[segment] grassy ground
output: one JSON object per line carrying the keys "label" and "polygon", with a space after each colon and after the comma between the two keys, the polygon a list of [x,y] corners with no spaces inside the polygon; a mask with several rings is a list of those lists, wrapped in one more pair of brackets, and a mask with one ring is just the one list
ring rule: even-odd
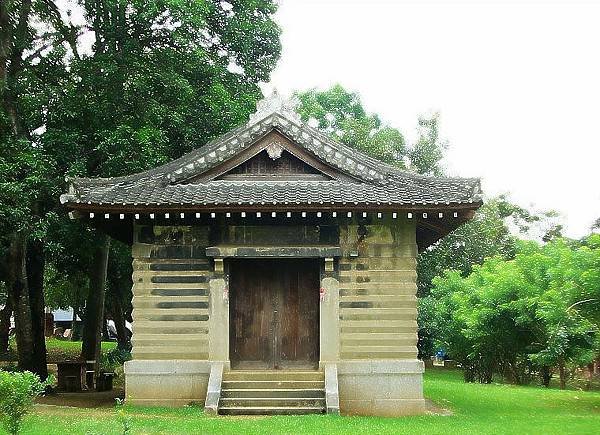
{"label": "grassy ground", "polygon": [[[81,350],[81,341],[76,341],[60,340],[52,337],[46,339],[47,352],[48,356],[48,363],[55,363],[60,361],[76,359],[79,357]],[[17,357],[16,352],[16,344],[13,337],[10,342],[9,353],[0,357],[0,361],[7,361],[16,362]],[[107,351],[116,347],[116,342],[102,342],[102,350]]]}
{"label": "grassy ground", "polygon": [[[81,341],[72,341],[60,340],[53,338],[47,338],[46,343],[49,363],[58,361],[78,358],[81,352]],[[116,342],[102,342],[102,351],[106,352],[116,347]]]}
{"label": "grassy ground", "polygon": [[[207,417],[197,408],[174,409],[126,407],[125,412],[131,422],[133,434],[227,434],[231,433],[248,434],[379,434],[500,434],[600,434],[600,392],[547,390],[537,387],[520,387],[505,385],[463,384],[460,372],[432,369],[425,375],[425,394],[440,407],[450,409],[454,414],[450,416],[433,415],[399,418],[311,416],[283,417]],[[84,409],[38,405],[33,414],[27,418],[23,434],[122,434],[121,424],[113,409]]]}

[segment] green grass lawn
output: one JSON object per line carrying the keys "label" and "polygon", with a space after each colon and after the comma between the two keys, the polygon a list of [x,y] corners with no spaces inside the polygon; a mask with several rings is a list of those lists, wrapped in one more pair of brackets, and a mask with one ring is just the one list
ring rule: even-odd
{"label": "green grass lawn", "polygon": [[[55,338],[47,338],[46,343],[49,363],[69,359],[77,359],[81,352],[81,341],[75,341],[59,340]],[[101,347],[104,352],[108,351],[116,347],[117,342],[102,342]]]}
{"label": "green grass lawn", "polygon": [[[56,338],[51,337],[46,339],[46,343],[48,358],[48,363],[55,363],[60,361],[77,359],[81,352],[81,341],[60,340]],[[16,351],[16,343],[14,337],[10,341],[9,351],[8,355],[3,355],[0,359],[0,361],[14,362],[16,363],[17,356]],[[116,342],[102,342],[102,351],[108,351],[116,347]]]}
{"label": "green grass lawn", "polygon": [[[132,434],[281,434],[349,434],[353,435],[376,434],[515,434],[600,434],[600,392],[593,392],[549,390],[537,387],[522,387],[495,384],[489,385],[463,384],[460,372],[432,369],[425,375],[425,394],[439,406],[453,411],[451,416],[432,415],[398,418],[315,416],[249,417],[207,417],[197,408],[174,409],[130,407],[125,408],[132,425]],[[33,414],[27,417],[24,434],[119,434],[121,425],[113,409],[86,409],[44,406],[38,405]]]}

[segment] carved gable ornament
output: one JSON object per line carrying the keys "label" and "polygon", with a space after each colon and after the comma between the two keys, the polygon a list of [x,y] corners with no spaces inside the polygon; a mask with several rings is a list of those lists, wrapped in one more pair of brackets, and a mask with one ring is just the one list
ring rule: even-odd
{"label": "carved gable ornament", "polygon": [[276,160],[280,158],[284,149],[282,144],[278,141],[272,141],[267,145],[265,149],[268,155],[272,160]]}

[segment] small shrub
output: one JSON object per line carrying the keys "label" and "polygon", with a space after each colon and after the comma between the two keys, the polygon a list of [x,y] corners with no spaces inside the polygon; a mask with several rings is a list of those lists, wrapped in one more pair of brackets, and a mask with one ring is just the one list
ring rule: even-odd
{"label": "small shrub", "polygon": [[126,414],[124,406],[124,400],[117,398],[116,401],[116,415],[121,425],[122,434],[127,435],[131,434],[131,418]]}
{"label": "small shrub", "polygon": [[100,361],[100,367],[102,371],[107,372],[116,372],[118,368],[122,367],[125,361],[131,360],[131,353],[125,349],[115,348],[102,354]]}
{"label": "small shrub", "polygon": [[46,387],[52,383],[52,379],[48,379],[43,383],[38,376],[28,371],[22,372],[8,372],[0,369],[0,418],[5,429],[11,434],[19,434],[24,416],[31,410],[35,398],[44,391]]}

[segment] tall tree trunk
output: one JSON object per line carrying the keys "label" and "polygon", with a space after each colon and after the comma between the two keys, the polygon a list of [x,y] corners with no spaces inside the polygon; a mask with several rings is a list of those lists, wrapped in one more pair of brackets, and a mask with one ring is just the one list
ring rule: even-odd
{"label": "tall tree trunk", "polygon": [[104,301],[109,248],[110,240],[107,236],[102,235],[98,237],[98,241],[94,247],[92,262],[90,269],[90,287],[86,305],[82,338],[82,351],[81,355],[83,359],[96,361],[96,371],[98,371],[98,365],[101,347],[101,343],[102,323],[104,319]]}
{"label": "tall tree trunk", "polygon": [[18,365],[21,370],[28,370],[34,372],[37,367],[37,363],[34,357],[34,346],[28,284],[27,280],[26,263],[26,236],[21,232],[16,232],[11,238],[8,255],[8,278],[7,282],[9,299],[14,311],[18,361]]}
{"label": "tall tree trunk", "polygon": [[47,358],[45,338],[45,302],[43,289],[44,283],[44,268],[45,264],[44,247],[43,243],[38,240],[32,240],[27,245],[26,267],[29,295],[29,300],[31,313],[32,331],[33,353],[32,358],[36,367],[35,371],[44,381],[47,377]]}
{"label": "tall tree trunk", "polygon": [[115,323],[115,327],[117,334],[117,341],[119,349],[129,350],[129,338],[127,332],[124,314],[122,304],[122,294],[116,294],[112,299],[111,310],[113,315],[113,319]]}
{"label": "tall tree trunk", "polygon": [[[109,336],[106,313],[103,312],[102,330],[101,331],[101,339],[103,336],[106,340]],[[105,294],[105,298],[106,300],[106,296]]]}
{"label": "tall tree trunk", "polygon": [[561,357],[558,364],[559,372],[559,385],[561,390],[567,389],[566,388],[566,384],[567,376],[565,364],[564,359],[563,361]]}
{"label": "tall tree trunk", "polygon": [[587,380],[585,390],[587,391],[591,389],[594,376],[594,363],[593,361],[587,365],[587,372],[588,370],[587,376]]}
{"label": "tall tree trunk", "polygon": [[552,377],[552,372],[551,368],[547,366],[543,366],[540,370],[540,374],[542,382],[542,385],[547,388],[548,388]]}
{"label": "tall tree trunk", "polygon": [[5,305],[1,311],[0,309],[0,354],[7,354],[9,350],[9,341],[10,335],[11,317],[13,312],[10,298],[7,298]]}

